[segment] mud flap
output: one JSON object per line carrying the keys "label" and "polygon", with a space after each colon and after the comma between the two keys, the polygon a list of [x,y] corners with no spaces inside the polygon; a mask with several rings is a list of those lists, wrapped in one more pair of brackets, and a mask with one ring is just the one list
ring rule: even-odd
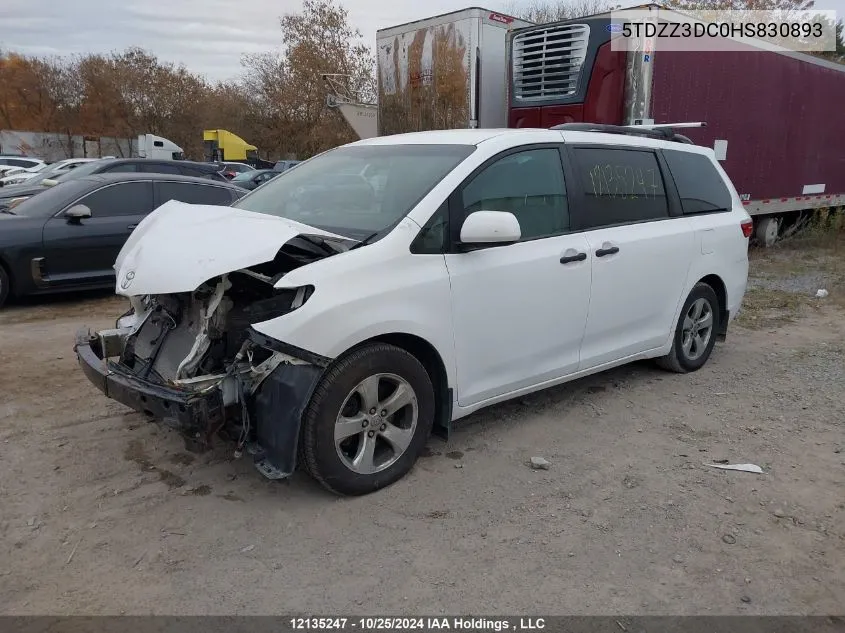
{"label": "mud flap", "polygon": [[319,380],[325,368],[310,364],[282,364],[277,367],[262,383],[254,398],[252,416],[256,425],[256,438],[258,447],[254,455],[255,466],[264,476],[274,480],[290,476],[294,472],[296,465],[297,449],[302,417]]}
{"label": "mud flap", "polygon": [[720,322],[718,330],[716,332],[717,341],[723,342],[726,340],[730,318],[731,318],[730,311],[723,308],[720,315]]}

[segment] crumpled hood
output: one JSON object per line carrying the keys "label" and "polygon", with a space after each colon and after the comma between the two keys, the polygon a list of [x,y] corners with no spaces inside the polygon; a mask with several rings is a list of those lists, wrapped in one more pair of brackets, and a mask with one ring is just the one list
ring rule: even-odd
{"label": "crumpled hood", "polygon": [[273,260],[281,247],[290,239],[300,234],[316,235],[348,239],[304,224],[278,217],[225,206],[197,205],[171,200],[146,217],[133,232],[119,253],[114,266],[116,273],[116,292],[125,296],[190,292],[209,279],[226,273]]}

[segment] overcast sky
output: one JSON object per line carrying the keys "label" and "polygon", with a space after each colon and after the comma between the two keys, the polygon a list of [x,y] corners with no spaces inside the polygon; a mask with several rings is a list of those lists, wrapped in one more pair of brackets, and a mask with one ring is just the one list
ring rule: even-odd
{"label": "overcast sky", "polygon": [[[225,79],[237,76],[240,71],[240,58],[243,53],[267,51],[280,47],[281,34],[278,19],[283,13],[299,11],[301,0],[0,0],[0,48],[35,55],[104,52],[140,46],[167,60],[184,63],[190,70],[201,73],[212,79]],[[510,3],[505,0],[424,0],[340,0],[349,11],[352,24],[360,29],[366,42],[374,46],[376,29],[390,26],[478,4],[493,10],[501,10]],[[816,0],[816,9],[835,9],[839,17],[845,16],[845,0]],[[620,2],[627,7],[635,2]]]}

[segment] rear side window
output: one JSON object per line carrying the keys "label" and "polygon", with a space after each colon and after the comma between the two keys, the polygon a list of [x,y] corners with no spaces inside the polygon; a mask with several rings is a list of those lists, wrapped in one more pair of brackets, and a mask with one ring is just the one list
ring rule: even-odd
{"label": "rear side window", "polygon": [[681,200],[683,214],[691,214],[721,211],[729,211],[732,207],[731,195],[722,178],[710,159],[704,155],[688,152],[672,150],[664,150],[663,154],[667,162]]}
{"label": "rear side window", "polygon": [[22,160],[18,159],[6,159],[5,161],[8,165],[21,167],[25,168],[29,168],[34,166],[38,163],[31,161]]}
{"label": "rear side window", "polygon": [[232,201],[232,196],[229,189],[210,185],[204,185],[197,183],[165,182],[158,183],[160,205],[170,200],[175,200],[191,204],[220,205],[229,205]]}
{"label": "rear side window", "polygon": [[657,159],[654,152],[622,149],[588,148],[575,148],[574,153],[585,202],[583,213],[585,229],[668,218],[668,204],[663,180]]}
{"label": "rear side window", "polygon": [[83,204],[89,207],[93,218],[120,216],[129,216],[144,215],[151,212],[153,206],[152,183],[139,181],[121,183],[107,186],[91,193],[79,200],[76,204]]}
{"label": "rear side window", "polygon": [[181,169],[182,176],[183,175],[195,177],[204,177],[209,175],[210,170],[205,170],[200,168],[192,167],[186,167],[182,166]]}

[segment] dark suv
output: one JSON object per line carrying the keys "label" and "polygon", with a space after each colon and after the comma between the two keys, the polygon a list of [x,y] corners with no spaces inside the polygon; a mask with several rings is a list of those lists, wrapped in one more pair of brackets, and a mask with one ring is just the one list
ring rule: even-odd
{"label": "dark suv", "polygon": [[25,183],[4,187],[0,193],[0,210],[7,208],[12,201],[18,202],[44,191],[51,186],[84,177],[98,174],[129,173],[151,173],[186,176],[204,178],[218,182],[229,182],[214,165],[189,161],[135,158],[126,159],[102,159],[84,164],[53,179],[46,179],[34,185]]}
{"label": "dark suv", "polygon": [[228,182],[213,165],[183,160],[167,160],[136,158],[127,159],[104,159],[83,165],[55,179],[60,182],[95,174],[128,172],[153,173],[188,176],[206,178],[220,182]]}
{"label": "dark suv", "polygon": [[164,174],[116,173],[90,175],[44,189],[43,193],[18,202],[10,209],[0,210],[0,307],[8,295],[40,294],[92,288],[114,287],[114,261],[123,245],[143,219],[164,203],[173,200],[196,205],[228,206],[248,192],[227,182],[212,182],[207,179]]}

